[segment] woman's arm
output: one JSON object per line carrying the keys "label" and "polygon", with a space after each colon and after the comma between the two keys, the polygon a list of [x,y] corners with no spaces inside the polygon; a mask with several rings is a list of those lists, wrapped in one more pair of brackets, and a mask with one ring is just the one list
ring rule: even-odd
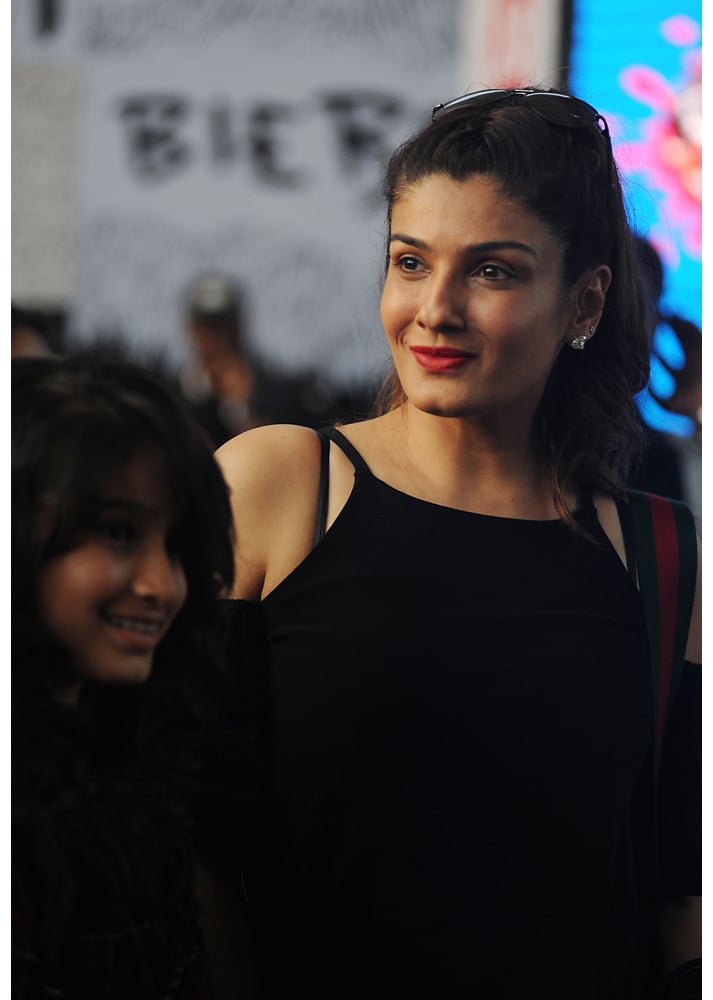
{"label": "woman's arm", "polygon": [[224,444],[215,454],[230,489],[235,531],[236,582],[232,597],[258,601],[272,590],[305,558],[312,548],[317,508],[320,459],[320,444],[317,434],[311,429],[294,425],[270,425],[246,431]]}
{"label": "woman's arm", "polygon": [[[692,871],[684,873],[687,867],[700,868],[702,847],[701,829],[702,813],[700,802],[702,778],[701,661],[702,632],[701,581],[701,556],[699,547],[697,583],[682,680],[668,720],[662,760],[661,783],[661,808],[669,813],[662,816],[663,899],[659,920],[664,969],[669,973],[702,957],[702,901],[699,895],[667,894],[667,879],[671,888],[700,876]],[[680,993],[670,992],[670,997],[696,995],[684,991],[684,978],[680,977]],[[687,973],[685,989],[690,989],[691,977],[701,974],[691,967]]]}

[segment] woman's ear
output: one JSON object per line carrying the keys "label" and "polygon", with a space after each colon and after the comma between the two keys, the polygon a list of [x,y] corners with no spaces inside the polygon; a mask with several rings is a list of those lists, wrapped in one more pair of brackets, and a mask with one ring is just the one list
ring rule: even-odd
{"label": "woman's ear", "polygon": [[575,341],[581,346],[594,336],[603,311],[606,299],[606,294],[611,283],[611,269],[606,265],[601,265],[587,271],[578,282],[576,291],[574,316],[572,326],[568,332],[567,338],[570,344]]}

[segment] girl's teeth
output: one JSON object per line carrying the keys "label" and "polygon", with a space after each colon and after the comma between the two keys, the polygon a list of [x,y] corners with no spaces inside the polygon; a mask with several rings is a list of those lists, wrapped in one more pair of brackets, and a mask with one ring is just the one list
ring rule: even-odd
{"label": "girl's teeth", "polygon": [[159,629],[158,624],[141,621],[112,615],[108,615],[107,618],[112,625],[129,630],[149,634],[155,634]]}

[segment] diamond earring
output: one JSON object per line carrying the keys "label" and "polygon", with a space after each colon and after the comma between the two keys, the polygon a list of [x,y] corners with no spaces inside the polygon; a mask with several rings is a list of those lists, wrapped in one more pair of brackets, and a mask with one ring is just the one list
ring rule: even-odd
{"label": "diamond earring", "polygon": [[595,326],[589,326],[589,335],[580,335],[572,339],[569,343],[570,347],[575,350],[582,350],[584,349],[589,338],[594,335],[596,328]]}

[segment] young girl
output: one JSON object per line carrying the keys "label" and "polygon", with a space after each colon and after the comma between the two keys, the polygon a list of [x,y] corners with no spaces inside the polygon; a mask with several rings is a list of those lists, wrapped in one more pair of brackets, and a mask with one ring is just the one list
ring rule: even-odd
{"label": "young girl", "polygon": [[198,998],[210,994],[193,892],[192,809],[196,807],[195,779],[215,716],[214,702],[220,695],[218,593],[232,584],[231,517],[226,487],[205,440],[179,404],[153,375],[128,363],[87,358],[22,359],[12,362],[13,670],[13,997]]}

